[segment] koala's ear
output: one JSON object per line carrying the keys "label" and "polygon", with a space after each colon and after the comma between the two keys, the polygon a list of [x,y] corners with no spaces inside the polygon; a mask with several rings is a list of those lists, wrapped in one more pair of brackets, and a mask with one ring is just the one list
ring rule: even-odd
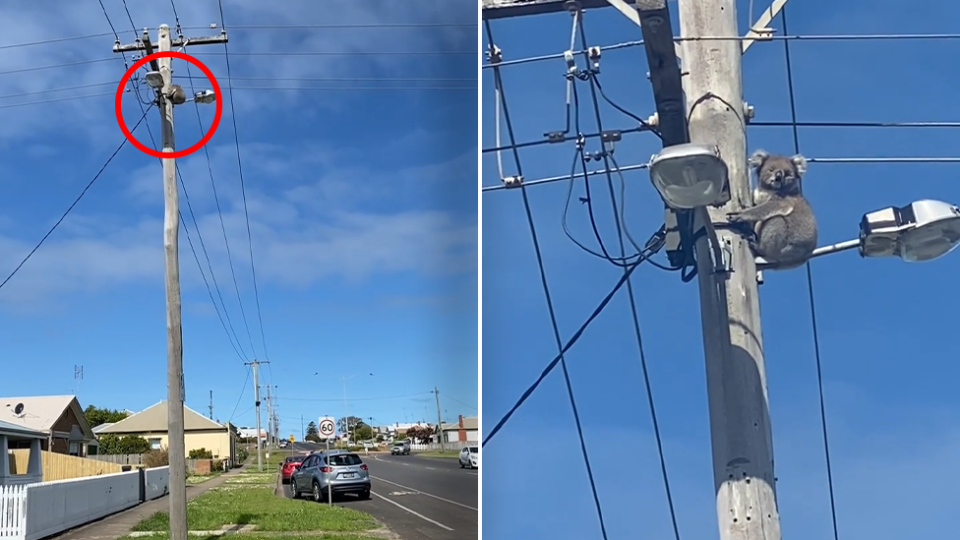
{"label": "koala's ear", "polygon": [[748,165],[754,169],[758,169],[769,156],[769,153],[763,150],[757,149],[748,159]]}
{"label": "koala's ear", "polygon": [[792,162],[796,168],[799,175],[802,176],[805,174],[808,164],[808,160],[802,155],[798,154],[791,157]]}

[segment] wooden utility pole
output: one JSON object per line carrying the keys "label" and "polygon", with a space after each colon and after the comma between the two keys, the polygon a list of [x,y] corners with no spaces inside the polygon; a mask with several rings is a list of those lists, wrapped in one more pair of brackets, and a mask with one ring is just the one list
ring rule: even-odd
{"label": "wooden utility pole", "polygon": [[267,384],[267,394],[266,398],[267,410],[268,419],[267,417],[267,443],[268,447],[272,444],[273,434],[273,412],[271,394],[271,385]]}
{"label": "wooden utility pole", "polygon": [[726,214],[752,205],[747,162],[745,106],[742,93],[741,48],[738,29],[735,0],[678,0],[681,37],[714,36],[730,39],[682,41],[684,80],[691,142],[717,145],[728,169],[731,200],[721,207],[698,212],[698,222],[709,231],[696,245],[716,496],[721,540],[781,540],[781,532],[775,489],[773,446],[760,322],[759,297],[755,257],[743,238],[729,229],[714,229],[713,224],[727,223]]}
{"label": "wooden utility pole", "polygon": [[438,438],[440,445],[441,452],[445,452],[445,447],[443,439],[443,427],[442,422],[441,409],[439,399],[439,392],[436,386],[434,391],[436,404],[438,424]]}
{"label": "wooden utility pole", "polygon": [[253,379],[255,394],[256,433],[257,447],[257,461],[258,471],[262,472],[263,468],[262,459],[262,452],[263,442],[261,436],[261,407],[259,377],[259,366],[270,361],[260,361],[256,359],[250,362],[244,364],[252,366],[253,372]]}
{"label": "wooden utility pole", "polygon": [[[162,158],[164,197],[164,247],[167,324],[168,441],[170,509],[170,527],[169,540],[187,540],[186,457],[184,435],[184,392],[182,349],[181,301],[178,234],[179,230],[179,202],[175,158]],[[162,153],[175,153],[175,144],[173,112],[175,101],[182,103],[183,96],[182,89],[173,85],[172,76],[172,57],[163,57],[150,62],[152,72],[158,72],[162,80],[162,86],[157,89],[157,102],[161,112]],[[158,28],[158,44],[160,52],[170,52],[173,46],[184,46],[188,40],[184,38],[172,39],[169,26],[164,24]],[[114,45],[113,52],[142,51],[149,55],[153,52],[149,34],[145,28],[141,41],[128,45]],[[188,39],[192,44],[226,43],[226,33],[216,37]],[[179,90],[179,97],[175,96],[175,90]]]}

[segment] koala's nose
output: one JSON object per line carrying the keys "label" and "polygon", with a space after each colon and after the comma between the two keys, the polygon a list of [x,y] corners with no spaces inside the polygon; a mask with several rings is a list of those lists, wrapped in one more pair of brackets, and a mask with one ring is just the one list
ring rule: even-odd
{"label": "koala's nose", "polygon": [[784,175],[783,171],[778,171],[775,173],[775,177],[777,181],[783,181]]}

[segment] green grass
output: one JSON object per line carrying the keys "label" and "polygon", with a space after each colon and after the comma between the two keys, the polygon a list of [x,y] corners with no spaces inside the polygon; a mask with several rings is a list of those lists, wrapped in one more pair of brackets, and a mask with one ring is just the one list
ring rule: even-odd
{"label": "green grass", "polygon": [[217,472],[209,475],[189,475],[186,480],[187,485],[193,485],[200,484],[209,480],[217,477],[221,475],[221,472]]}
{"label": "green grass", "polygon": [[[258,531],[308,531],[357,532],[376,528],[377,524],[369,515],[355,510],[300,500],[287,499],[274,495],[273,487],[250,487],[230,486],[234,489],[215,488],[188,502],[188,529],[198,531],[217,530],[228,524],[255,525]],[[136,524],[133,531],[166,531],[169,526],[168,512],[159,512]],[[244,540],[251,540],[252,536],[244,535]]]}
{"label": "green grass", "polygon": [[459,452],[449,451],[444,452],[436,451],[428,451],[424,452],[418,452],[414,454],[418,456],[428,457],[451,458],[455,459],[459,457]]}

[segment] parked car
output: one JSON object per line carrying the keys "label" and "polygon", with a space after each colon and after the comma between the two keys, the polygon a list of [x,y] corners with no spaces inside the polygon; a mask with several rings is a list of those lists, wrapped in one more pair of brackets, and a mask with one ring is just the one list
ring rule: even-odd
{"label": "parked car", "polygon": [[408,439],[406,440],[398,441],[394,442],[391,448],[391,455],[409,455],[411,450],[410,443]]}
{"label": "parked car", "polygon": [[340,451],[327,453],[316,453],[309,455],[293,473],[290,481],[293,499],[308,493],[315,502],[327,501],[329,490],[332,489],[333,494],[354,493],[361,499],[369,499],[371,495],[371,484],[368,467],[357,454]]}
{"label": "parked car", "polygon": [[306,456],[302,455],[298,455],[296,456],[287,456],[284,460],[281,466],[281,480],[283,484],[288,484],[294,471],[302,462]]}
{"label": "parked car", "polygon": [[288,442],[287,440],[280,440],[278,446],[282,449],[287,448],[289,443]]}
{"label": "parked car", "polygon": [[472,447],[464,447],[459,454],[459,463],[461,468],[467,467],[478,470],[480,461],[479,448],[474,446]]}

